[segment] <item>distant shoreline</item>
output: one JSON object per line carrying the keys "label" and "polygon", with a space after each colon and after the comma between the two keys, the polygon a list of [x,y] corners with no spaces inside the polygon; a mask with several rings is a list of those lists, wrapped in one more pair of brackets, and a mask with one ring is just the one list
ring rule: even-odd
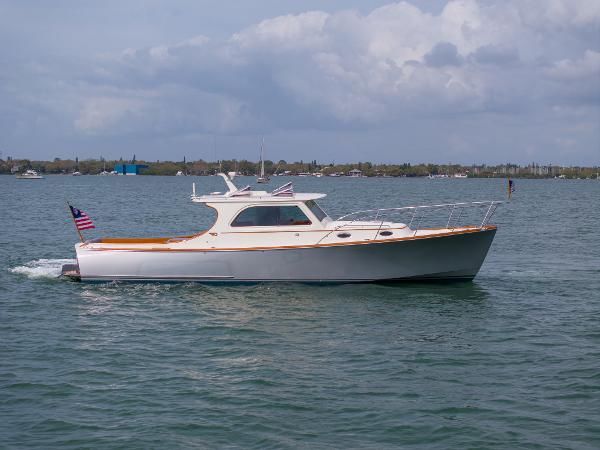
{"label": "distant shoreline", "polygon": [[[429,179],[429,176],[388,176],[384,177],[372,176],[354,177],[346,176],[336,177],[339,178],[345,179],[362,178],[378,178],[395,179],[399,178],[408,179]],[[511,178],[517,179],[538,180],[561,179],[560,177],[540,176],[528,176],[522,175],[520,176],[511,176]],[[469,179],[502,179],[509,178],[505,175],[488,176],[482,175],[474,175],[466,177]],[[69,177],[73,175],[68,173],[46,173],[40,172],[40,174],[46,177]],[[138,177],[172,177],[175,175],[149,174],[139,173]],[[561,180],[587,180],[596,181],[596,176],[587,178],[577,177],[565,177]],[[215,174],[206,174],[202,175],[190,174],[185,177],[206,177],[215,176]],[[294,177],[302,178],[302,176],[289,174],[291,175],[282,175],[274,177],[276,179],[279,177]],[[0,173],[0,176],[11,177],[15,177],[17,174],[5,173]],[[81,174],[81,176],[94,176],[92,177],[101,176],[100,174],[92,174]],[[241,175],[241,174],[236,177],[256,177],[256,175]],[[449,177],[445,180],[449,180],[460,179],[455,177]],[[127,175],[113,175],[111,176],[123,177]]]}
{"label": "distant shoreline", "polygon": [[[553,178],[576,179],[598,179],[600,172],[600,167],[543,165],[534,163],[524,166],[509,163],[500,165],[420,164],[375,164],[368,162],[363,162],[344,164],[323,164],[316,161],[289,163],[282,160],[278,162],[265,161],[265,172],[270,176],[280,175],[299,176],[313,176],[355,178],[369,177],[404,178],[415,178],[432,177],[436,179],[485,178],[546,179]],[[0,160],[0,174],[12,175],[31,169],[45,175],[70,175],[74,172],[79,172],[83,175],[99,175],[104,171],[109,174],[115,170],[122,170],[123,166],[135,167],[136,174],[142,176],[152,175],[175,176],[178,172],[182,175],[205,176],[214,175],[219,172],[234,172],[241,176],[254,176],[258,173],[259,163],[245,160],[226,160],[215,162],[208,162],[203,160],[174,162],[170,161],[140,161],[134,160],[130,162],[101,160],[64,160],[56,158],[52,161],[38,161],[23,159],[14,159],[9,157],[5,160]]]}

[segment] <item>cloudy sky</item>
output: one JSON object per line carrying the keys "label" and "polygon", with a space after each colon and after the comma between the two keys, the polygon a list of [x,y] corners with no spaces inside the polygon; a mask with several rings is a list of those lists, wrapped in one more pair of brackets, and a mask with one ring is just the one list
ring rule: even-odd
{"label": "cloudy sky", "polygon": [[0,0],[0,150],[4,156],[39,158],[131,157],[135,153],[138,159],[213,159],[216,151],[218,158],[257,159],[260,136],[264,136],[269,159],[334,161],[499,163],[503,162],[600,165],[600,1],[594,0],[413,0],[397,3],[381,0],[264,0],[244,1],[172,0],[44,1]]}

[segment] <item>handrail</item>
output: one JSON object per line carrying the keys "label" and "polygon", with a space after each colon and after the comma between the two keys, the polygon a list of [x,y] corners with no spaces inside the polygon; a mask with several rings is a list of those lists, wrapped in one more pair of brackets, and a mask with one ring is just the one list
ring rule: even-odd
{"label": "handrail", "polygon": [[464,206],[468,207],[473,206],[480,206],[493,204],[498,205],[504,203],[503,201],[481,201],[477,202],[462,202],[444,204],[430,205],[425,205],[411,206],[395,208],[382,208],[365,210],[353,212],[340,217],[335,220],[339,221],[344,219],[355,214],[371,212],[392,211],[412,210],[419,209],[429,209],[447,207],[460,206]]}
{"label": "handrail", "polygon": [[[408,227],[411,228],[416,219],[415,235],[427,211],[443,209],[449,210],[449,215],[446,224],[446,228],[456,229],[464,209],[469,208],[487,208],[482,220],[477,228],[481,229],[488,224],[497,208],[504,201],[479,201],[477,202],[460,202],[443,204],[410,206],[397,208],[382,208],[357,211],[340,217],[335,221],[349,221],[349,223],[338,226],[336,229],[351,225],[356,222],[361,221],[369,221],[379,223],[379,231],[385,222],[385,217],[393,213],[412,212],[411,218]],[[458,213],[453,225],[454,213]]]}

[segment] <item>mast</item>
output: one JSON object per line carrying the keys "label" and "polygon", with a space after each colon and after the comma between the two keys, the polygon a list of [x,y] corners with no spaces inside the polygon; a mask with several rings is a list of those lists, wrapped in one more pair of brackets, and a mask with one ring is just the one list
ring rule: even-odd
{"label": "mast", "polygon": [[261,168],[260,177],[263,178],[265,177],[264,164],[263,152],[264,142],[264,136],[262,139],[260,150],[261,148],[260,156],[261,164]]}

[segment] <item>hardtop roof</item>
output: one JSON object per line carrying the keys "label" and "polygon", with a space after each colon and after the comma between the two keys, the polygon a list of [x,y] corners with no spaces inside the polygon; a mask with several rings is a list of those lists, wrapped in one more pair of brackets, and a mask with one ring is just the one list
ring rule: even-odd
{"label": "hardtop roof", "polygon": [[195,188],[195,183],[193,183],[192,195],[191,198],[193,202],[206,203],[268,203],[273,202],[277,203],[288,202],[303,202],[323,198],[327,194],[317,193],[294,193],[291,181],[277,188],[273,192],[261,191],[252,191],[249,185],[241,189],[236,187],[232,181],[227,175],[220,173],[219,175],[223,178],[228,188],[228,192],[213,192],[209,194],[201,195],[196,195]]}
{"label": "hardtop roof", "polygon": [[228,196],[224,193],[214,193],[198,196],[192,195],[192,202],[207,203],[267,203],[274,202],[278,203],[287,202],[304,202],[310,200],[316,200],[325,197],[327,194],[319,193],[294,193],[293,195],[285,196],[273,196],[272,194],[265,191],[251,191],[251,195],[239,196]]}

